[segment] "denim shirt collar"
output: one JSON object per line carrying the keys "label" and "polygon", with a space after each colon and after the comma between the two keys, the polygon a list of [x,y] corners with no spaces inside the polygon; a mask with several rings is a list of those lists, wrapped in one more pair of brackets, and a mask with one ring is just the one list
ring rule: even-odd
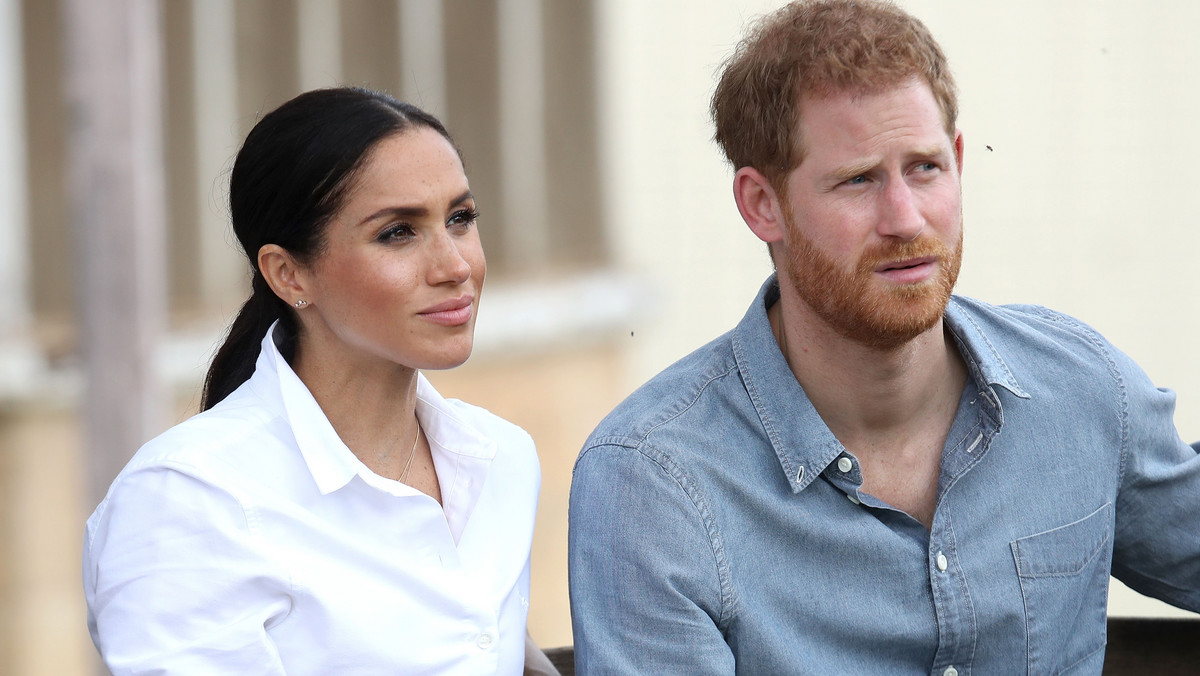
{"label": "denim shirt collar", "polygon": [[[833,434],[813,406],[785,360],[768,320],[767,311],[780,297],[777,277],[773,274],[764,283],[754,301],[732,333],[732,350],[747,392],[793,491],[797,493],[806,487],[846,450]],[[943,319],[954,337],[980,395],[977,399],[983,411],[998,428],[1004,421],[1000,400],[993,386],[999,386],[1021,398],[1030,398],[1009,369],[1001,348],[988,340],[981,330],[959,306],[960,298],[953,297]]]}

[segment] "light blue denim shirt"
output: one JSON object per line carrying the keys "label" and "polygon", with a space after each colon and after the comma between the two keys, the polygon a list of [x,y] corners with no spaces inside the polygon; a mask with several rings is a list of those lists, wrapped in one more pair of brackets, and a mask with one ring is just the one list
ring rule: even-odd
{"label": "light blue denim shirt", "polygon": [[769,327],[766,310],[779,296],[772,277],[735,329],[681,360],[634,393],[599,425],[576,460],[570,503],[569,565],[577,668],[580,674],[959,674],[1099,674],[1103,663],[1109,573],[1144,593],[1200,611],[1200,455],[1181,440],[1173,424],[1174,394],[1156,388],[1131,360],[1077,320],[1035,306],[998,307],[955,296],[944,317],[971,372],[945,445],[931,530],[862,490],[858,460],[831,434],[789,369]]}

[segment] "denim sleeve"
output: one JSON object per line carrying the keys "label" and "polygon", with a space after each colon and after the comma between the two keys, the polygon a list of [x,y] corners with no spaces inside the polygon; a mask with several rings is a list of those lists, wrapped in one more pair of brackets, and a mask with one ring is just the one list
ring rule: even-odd
{"label": "denim sleeve", "polygon": [[650,449],[601,444],[584,450],[576,464],[571,489],[569,513],[569,560],[570,592],[577,672],[583,676],[602,674],[641,674],[698,676],[734,673],[734,658],[719,626],[726,605],[712,522],[695,486],[669,458]]}
{"label": "denim sleeve", "polygon": [[1113,575],[1135,590],[1177,606],[1200,612],[1200,453],[1180,438],[1173,421],[1175,395],[1172,391],[1155,388],[1146,375],[1126,356],[1117,352],[1115,356],[1127,402],[1121,482],[1117,503],[1113,567]]}

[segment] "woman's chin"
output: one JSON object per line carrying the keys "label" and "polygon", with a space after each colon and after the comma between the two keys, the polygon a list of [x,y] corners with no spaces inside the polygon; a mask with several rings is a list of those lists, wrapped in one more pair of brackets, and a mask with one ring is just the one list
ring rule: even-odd
{"label": "woman's chin", "polygon": [[417,368],[421,370],[427,370],[432,371],[453,369],[465,363],[471,355],[473,346],[469,344],[464,349],[451,351],[430,358]]}

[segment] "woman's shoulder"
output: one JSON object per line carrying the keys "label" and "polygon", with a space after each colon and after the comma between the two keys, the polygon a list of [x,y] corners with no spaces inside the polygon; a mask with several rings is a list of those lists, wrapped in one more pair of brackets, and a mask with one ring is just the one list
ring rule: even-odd
{"label": "woman's shoulder", "polygon": [[519,456],[536,457],[536,451],[533,439],[522,427],[496,414],[484,407],[457,399],[444,397],[423,378],[418,389],[418,398],[426,412],[422,417],[422,424],[427,425],[433,421],[427,420],[430,413],[458,428],[458,433],[485,439],[495,444],[497,454],[508,456]]}
{"label": "woman's shoulder", "polygon": [[260,467],[271,463],[272,449],[286,446],[290,433],[285,420],[275,412],[257,404],[252,398],[239,396],[235,393],[222,402],[175,425],[144,444],[136,453],[118,477],[118,482],[124,475],[147,469],[172,469],[203,479],[215,482],[230,476],[258,475]]}
{"label": "woman's shoulder", "polygon": [[456,399],[443,400],[456,412],[456,417],[482,432],[488,432],[500,438],[524,442],[533,443],[531,436],[520,426],[496,414],[484,407]]}
{"label": "woman's shoulder", "polygon": [[480,437],[494,444],[496,457],[504,460],[537,464],[535,442],[529,433],[518,425],[498,415],[483,407],[455,399],[444,400],[448,408],[442,410],[443,414],[449,413],[461,424]]}

